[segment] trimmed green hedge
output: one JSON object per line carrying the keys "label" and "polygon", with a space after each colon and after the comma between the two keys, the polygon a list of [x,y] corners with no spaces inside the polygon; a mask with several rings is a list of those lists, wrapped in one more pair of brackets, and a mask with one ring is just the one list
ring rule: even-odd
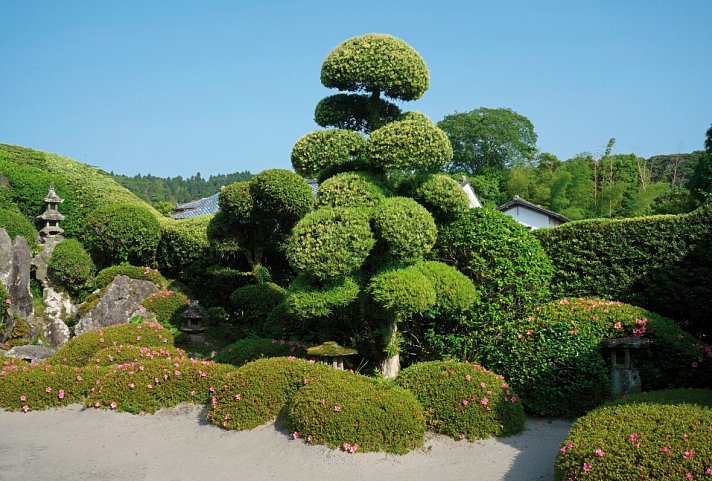
{"label": "trimmed green hedge", "polygon": [[162,359],[169,361],[183,361],[187,359],[186,353],[181,349],[170,346],[145,346],[123,345],[112,345],[94,353],[91,357],[89,364],[104,366],[108,366]]}
{"label": "trimmed green hedge", "polygon": [[207,234],[207,229],[212,216],[200,216],[193,218],[179,220],[165,219],[160,221],[161,238],[157,250],[157,260],[160,269],[169,275],[179,277],[184,275],[186,270],[196,261],[208,256],[209,245]]}
{"label": "trimmed green hedge", "polygon": [[374,99],[371,95],[341,93],[329,96],[319,101],[315,109],[314,119],[317,124],[323,127],[334,127],[367,133],[397,119],[401,112],[398,106],[381,98]]}
{"label": "trimmed green hedge", "polygon": [[429,124],[420,120],[404,120],[390,123],[372,132],[367,145],[367,155],[373,164],[385,170],[438,169],[449,163],[452,159],[453,153],[449,139],[443,131],[433,124]]}
{"label": "trimmed green hedge", "polygon": [[38,233],[34,226],[25,216],[18,212],[12,210],[0,208],[0,227],[6,230],[10,238],[14,240],[16,236],[20,235],[26,239],[31,249],[33,249],[37,246],[38,238]]}
{"label": "trimmed green hedge", "polygon": [[188,298],[184,294],[170,290],[164,290],[157,293],[152,293],[140,303],[148,311],[156,315],[157,321],[166,328],[175,334],[182,323],[181,314],[187,309],[190,304]]}
{"label": "trimmed green hedge", "polygon": [[346,163],[354,159],[364,148],[367,140],[360,134],[351,130],[333,129],[314,131],[304,135],[297,141],[292,150],[291,155],[292,164],[296,172],[300,175],[307,178],[314,177],[325,168]]}
{"label": "trimmed green hedge", "polygon": [[293,356],[302,358],[306,356],[306,347],[296,342],[272,339],[260,338],[249,338],[239,340],[227,346],[217,353],[215,357],[216,362],[240,366],[252,361],[263,358],[282,357]]}
{"label": "trimmed green hedge", "polygon": [[55,246],[48,264],[51,274],[56,281],[74,290],[82,289],[92,277],[95,271],[95,266],[90,256],[79,241],[75,239],[67,239]]}
{"label": "trimmed green hedge", "polygon": [[396,381],[401,386],[413,392],[425,409],[427,423],[430,429],[460,439],[466,438],[471,441],[496,436],[510,436],[523,431],[525,424],[524,411],[517,395],[504,381],[504,377],[487,370],[480,366],[452,361],[434,361],[414,364],[402,371]]}
{"label": "trimmed green hedge", "polygon": [[96,276],[94,280],[94,289],[101,289],[108,286],[114,279],[117,275],[125,275],[133,279],[152,281],[159,288],[166,288],[168,284],[168,280],[156,269],[152,269],[148,267],[144,267],[134,266],[125,264],[107,267],[101,270]]}
{"label": "trimmed green hedge", "polygon": [[425,208],[412,199],[403,197],[393,197],[383,201],[374,212],[373,224],[377,237],[385,242],[389,253],[396,260],[410,262],[421,259],[430,252],[435,243],[438,233],[433,217]]}
{"label": "trimmed green hedge", "polygon": [[315,202],[315,208],[328,207],[357,207],[374,208],[391,194],[382,184],[381,180],[376,175],[366,172],[344,172],[329,178],[320,184]]}
{"label": "trimmed green hedge", "polygon": [[245,325],[252,326],[256,326],[263,322],[271,310],[284,301],[286,294],[285,289],[271,282],[264,282],[266,283],[252,284],[235,289],[230,296],[230,300],[237,312],[238,322]]}

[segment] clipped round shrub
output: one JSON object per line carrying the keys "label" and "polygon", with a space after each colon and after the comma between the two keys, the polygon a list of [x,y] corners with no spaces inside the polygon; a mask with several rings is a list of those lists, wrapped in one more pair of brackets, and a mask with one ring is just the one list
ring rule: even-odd
{"label": "clipped round shrub", "polygon": [[418,99],[427,91],[429,84],[429,72],[421,56],[405,42],[389,35],[379,34],[367,34],[344,41],[330,52],[322,65],[321,74],[321,81],[324,86],[345,91],[381,92],[388,97],[407,101]]}
{"label": "clipped round shrub", "polygon": [[291,155],[292,164],[296,172],[300,175],[307,178],[316,176],[324,168],[349,162],[364,149],[367,140],[359,133],[351,130],[333,129],[319,131],[314,131],[304,135],[297,141],[292,150]]}
{"label": "clipped round shrub", "polygon": [[124,275],[134,279],[151,281],[158,287],[162,289],[168,285],[168,280],[156,269],[152,269],[146,266],[142,267],[125,264],[107,267],[99,271],[94,279],[94,289],[101,289],[107,287],[114,279],[117,275]]}
{"label": "clipped round shrub", "polygon": [[372,277],[369,282],[367,290],[375,304],[382,308],[392,312],[400,317],[411,314],[423,312],[434,307],[437,301],[437,295],[432,282],[421,272],[413,267],[388,269]]}
{"label": "clipped round shrub", "polygon": [[237,341],[227,346],[217,353],[215,357],[216,362],[240,366],[257,359],[268,358],[293,356],[302,358],[306,356],[306,347],[296,342],[262,338],[245,338]]}
{"label": "clipped round shrub", "polygon": [[306,320],[331,316],[335,311],[352,306],[357,299],[360,292],[360,287],[357,281],[352,277],[344,277],[322,286],[313,286],[302,276],[298,276],[289,287],[286,302],[292,314],[298,318]]}
{"label": "clipped round shrub", "polygon": [[161,222],[161,238],[158,248],[157,259],[161,270],[172,276],[183,276],[185,271],[195,262],[206,257],[209,246],[207,235],[207,229],[211,216],[200,216],[193,218],[177,220],[167,219]]}
{"label": "clipped round shrub", "polygon": [[32,411],[64,406],[83,401],[86,396],[95,385],[97,380],[103,377],[105,369],[95,366],[88,366],[84,368],[45,363],[40,365],[17,361],[0,360],[0,408],[10,411]]}
{"label": "clipped round shrub", "polygon": [[429,176],[413,190],[412,196],[431,213],[439,222],[448,222],[457,219],[466,213],[470,209],[468,196],[458,182],[446,175],[442,174],[435,174]]}
{"label": "clipped round shrub", "polygon": [[360,207],[373,208],[385,199],[389,194],[375,175],[365,172],[345,172],[333,176],[320,184],[315,201],[315,208],[330,207]]}
{"label": "clipped round shrub", "polygon": [[252,284],[238,288],[230,295],[230,300],[235,308],[237,309],[240,322],[249,325],[254,325],[264,321],[271,310],[284,301],[286,294],[285,289],[271,282],[264,282],[266,283]]}
{"label": "clipped round shrub", "polygon": [[0,228],[5,229],[10,237],[10,238],[14,240],[16,236],[20,235],[26,239],[31,249],[34,248],[37,244],[38,233],[33,224],[22,214],[13,210],[0,208]]}
{"label": "clipped round shrub", "polygon": [[95,271],[95,266],[90,256],[79,241],[75,239],[67,239],[55,246],[48,264],[51,274],[56,281],[74,290],[81,288],[91,279]]}
{"label": "clipped round shrub", "polygon": [[471,441],[496,436],[509,436],[522,432],[525,426],[525,417],[523,408],[518,397],[505,381],[503,376],[494,373],[480,366],[452,361],[431,361],[415,364],[403,370],[397,379],[398,385],[413,392],[425,410],[427,426],[437,432],[461,439],[465,438]]}
{"label": "clipped round shrub", "polygon": [[180,316],[188,307],[190,303],[188,299],[184,294],[170,290],[164,290],[151,294],[141,302],[142,306],[155,315],[158,322],[175,334],[178,328],[182,323]]}
{"label": "clipped round shrub", "polygon": [[374,226],[377,237],[385,241],[389,253],[396,259],[402,261],[413,261],[421,258],[430,252],[436,241],[438,232],[432,215],[422,206],[412,199],[401,197],[394,197],[385,200],[379,205],[374,214]]}
{"label": "clipped round shrub", "polygon": [[155,215],[148,209],[141,206],[126,204],[106,204],[97,208],[87,217],[82,240],[97,262],[103,266],[127,262],[135,264],[150,264],[155,257],[160,237],[160,225]]}
{"label": "clipped round shrub", "polygon": [[440,314],[453,314],[462,313],[468,310],[477,299],[477,292],[472,280],[460,272],[455,267],[436,261],[423,261],[414,265],[413,268],[420,272],[432,283],[436,296],[436,308]]}
{"label": "clipped round shrub", "polygon": [[250,192],[250,182],[235,182],[223,188],[220,192],[218,202],[220,209],[228,215],[235,222],[243,224],[249,223],[252,217],[254,205],[254,199]]}
{"label": "clipped round shrub", "polygon": [[436,126],[419,120],[404,120],[390,123],[372,132],[367,145],[367,154],[372,163],[386,170],[438,169],[449,163],[452,159],[453,153],[451,144],[446,134]]}
{"label": "clipped round shrub", "polygon": [[268,169],[257,174],[250,180],[250,192],[252,196],[256,200],[253,215],[255,219],[274,219],[284,223],[295,223],[311,210],[313,199],[311,189],[302,177],[286,169]]}
{"label": "clipped round shrub", "polygon": [[370,227],[368,212],[359,209],[331,208],[322,208],[304,217],[294,228],[286,250],[287,258],[291,266],[296,270],[304,273],[319,281],[336,278],[347,275],[360,267],[364,262],[375,242]]}
{"label": "clipped round shrub", "polygon": [[107,347],[124,345],[143,346],[173,346],[173,334],[158,323],[139,323],[137,324],[122,324],[84,333],[71,339],[46,361],[51,364],[63,364],[80,367],[90,363],[94,354]]}
{"label": "clipped round shrub", "polygon": [[86,397],[85,406],[134,413],[153,413],[160,409],[172,407],[185,402],[204,404],[211,401],[217,391],[223,389],[229,379],[234,373],[234,366],[214,363],[213,361],[199,361],[195,359],[175,360],[158,359],[126,364],[109,369],[96,388]]}
{"label": "clipped round shrub", "polygon": [[310,362],[292,357],[279,357],[257,360],[240,367],[232,377],[226,381],[227,389],[220,389],[215,395],[216,400],[211,405],[207,417],[210,422],[228,429],[246,430],[255,428],[275,419],[300,387],[309,383],[319,372],[334,369],[323,364]]}
{"label": "clipped round shrub", "polygon": [[563,443],[555,463],[556,480],[576,479],[621,481],[635,479],[652,479],[664,481],[692,479],[705,479],[712,476],[712,408],[709,392],[703,405],[700,395],[693,394],[689,400],[684,393],[648,393],[654,400],[648,401],[640,396],[624,404],[601,407],[587,414],[575,422]]}
{"label": "clipped round shrub", "polygon": [[152,360],[186,360],[187,356],[184,350],[170,346],[153,346],[113,345],[100,350],[93,354],[90,360],[90,365],[108,366],[139,362],[144,362]]}
{"label": "clipped round shrub", "polygon": [[341,93],[324,98],[316,105],[314,119],[317,124],[323,127],[332,127],[367,133],[397,119],[400,114],[400,109],[394,104],[383,99],[361,94],[347,94]]}
{"label": "clipped round shrub", "polygon": [[344,371],[333,370],[308,381],[292,398],[287,413],[286,428],[313,444],[322,444],[352,452],[359,451],[381,451],[404,454],[422,445],[424,440],[425,420],[422,406],[410,392],[396,386],[391,386],[361,375]]}

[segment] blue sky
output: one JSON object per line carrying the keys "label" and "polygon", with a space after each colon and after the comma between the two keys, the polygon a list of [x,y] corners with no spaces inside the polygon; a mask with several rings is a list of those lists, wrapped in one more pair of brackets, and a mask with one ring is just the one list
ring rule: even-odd
{"label": "blue sky", "polygon": [[55,152],[115,173],[169,176],[289,168],[291,147],[300,136],[319,127],[313,121],[313,108],[320,99],[335,92],[319,84],[320,65],[331,49],[346,39],[365,33],[389,33],[405,40],[422,54],[431,72],[430,90],[420,100],[402,105],[409,110],[421,110],[437,122],[448,114],[483,107],[507,107],[531,119],[538,135],[538,147],[565,159],[584,151],[600,154],[611,136],[617,139],[615,152],[645,156],[702,149],[704,133],[712,121],[712,0],[486,1],[250,1],[57,1],[7,0],[0,2],[0,141]]}

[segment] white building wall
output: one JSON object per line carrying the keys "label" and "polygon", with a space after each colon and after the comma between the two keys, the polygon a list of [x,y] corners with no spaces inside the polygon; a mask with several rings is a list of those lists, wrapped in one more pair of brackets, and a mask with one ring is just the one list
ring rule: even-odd
{"label": "white building wall", "polygon": [[547,215],[536,211],[534,211],[522,206],[515,206],[502,212],[509,215],[522,224],[530,228],[535,229],[546,227],[551,227],[561,224],[558,220],[551,218]]}

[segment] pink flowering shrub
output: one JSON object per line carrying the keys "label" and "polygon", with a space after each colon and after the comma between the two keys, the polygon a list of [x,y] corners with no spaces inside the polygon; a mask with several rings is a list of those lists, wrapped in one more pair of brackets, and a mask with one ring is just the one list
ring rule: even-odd
{"label": "pink flowering shrub", "polygon": [[296,342],[275,339],[253,338],[245,338],[237,341],[223,348],[215,357],[216,362],[219,362],[241,366],[249,362],[262,358],[296,356],[294,357],[306,357],[306,346]]}
{"label": "pink flowering shrub", "polygon": [[187,359],[186,353],[182,349],[176,348],[171,345],[157,346],[150,347],[146,346],[122,345],[110,346],[93,354],[89,362],[90,365],[97,365],[108,366],[136,362],[162,359],[183,361]]}
{"label": "pink flowering shrub", "polygon": [[148,311],[156,315],[158,322],[175,334],[182,321],[180,315],[189,307],[189,301],[186,295],[176,291],[170,290],[162,290],[157,293],[153,293],[146,298],[141,303]]}
{"label": "pink flowering shrub", "polygon": [[506,436],[516,434],[522,431],[525,425],[524,411],[518,396],[508,385],[502,377],[480,366],[452,361],[434,361],[415,364],[403,370],[396,381],[401,386],[413,392],[425,409],[428,427],[433,430],[460,439],[466,438],[471,441],[496,436]]}
{"label": "pink flowering shrub", "polygon": [[315,363],[291,357],[281,357],[256,360],[240,367],[226,383],[226,389],[218,390],[207,414],[208,421],[227,429],[236,429],[241,430],[252,429],[275,419],[298,389],[322,373],[334,369],[321,363]]}
{"label": "pink flowering shrub", "polygon": [[556,480],[560,481],[589,480],[626,481],[636,479],[652,479],[660,481],[693,479],[698,480],[712,479],[712,390],[672,390],[649,393],[630,397],[592,411],[575,422],[561,448],[555,463]]}
{"label": "pink flowering shrub", "polygon": [[140,323],[138,324],[123,324],[85,333],[72,339],[55,353],[47,362],[53,364],[64,364],[72,366],[83,366],[92,362],[92,356],[100,350],[113,346],[173,346],[173,334],[158,323]]}
{"label": "pink flowering shrub", "polygon": [[63,406],[82,401],[90,390],[95,386],[95,382],[102,377],[106,369],[98,366],[89,366],[82,368],[59,365],[41,364],[29,364],[23,361],[3,358],[0,361],[0,408],[10,411],[31,411]]}
{"label": "pink flowering shrub", "polygon": [[287,410],[286,427],[289,432],[298,432],[308,443],[323,444],[349,452],[385,451],[402,455],[423,445],[425,429],[425,416],[421,405],[412,393],[399,387],[358,374],[330,369],[311,379],[294,394]]}
{"label": "pink flowering shrub", "polygon": [[172,407],[184,402],[207,404],[218,390],[222,390],[228,379],[233,375],[234,367],[227,365],[193,359],[170,360],[166,359],[154,359],[119,365],[110,369],[85,399],[85,406],[135,413],[152,413],[162,408]]}

